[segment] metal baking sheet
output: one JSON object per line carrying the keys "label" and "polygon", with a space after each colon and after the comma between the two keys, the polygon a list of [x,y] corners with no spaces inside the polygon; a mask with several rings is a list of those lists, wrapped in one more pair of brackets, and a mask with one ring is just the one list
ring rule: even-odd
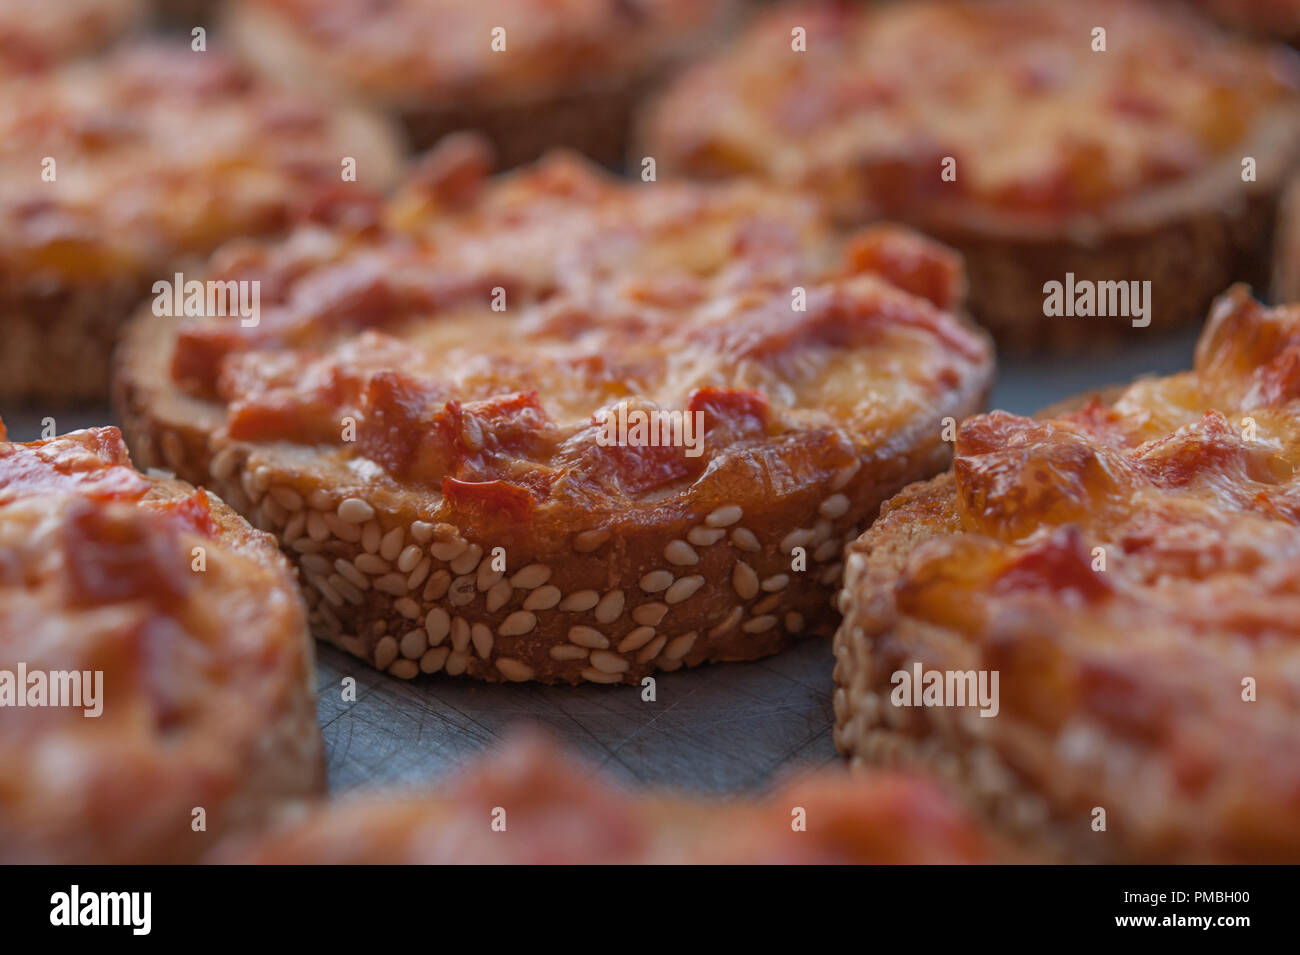
{"label": "metal baking sheet", "polygon": [[[808,640],[782,655],[755,662],[719,665],[657,675],[655,702],[643,701],[640,687],[610,686],[547,687],[529,684],[486,685],[440,675],[407,683],[376,672],[340,651],[318,644],[318,712],[326,746],[331,789],[340,792],[389,784],[416,785],[440,778],[498,739],[513,722],[538,722],[606,772],[632,786],[670,787],[720,794],[760,789],[775,777],[837,760],[832,740],[831,674],[833,663],[829,640]],[[1151,373],[1166,373],[1189,367],[1196,333],[1160,340],[1135,330],[1131,347],[1085,356],[1014,358],[1002,362],[991,406],[1024,414],[1076,393]],[[43,416],[52,415],[59,432],[113,421],[106,409],[0,411],[14,441],[38,438]],[[344,701],[343,679],[356,678],[356,701]]]}

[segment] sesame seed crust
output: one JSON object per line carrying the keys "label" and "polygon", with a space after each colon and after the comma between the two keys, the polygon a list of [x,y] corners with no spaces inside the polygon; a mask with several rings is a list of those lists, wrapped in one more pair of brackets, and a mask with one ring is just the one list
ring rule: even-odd
{"label": "sesame seed crust", "polygon": [[[579,316],[565,294],[534,288],[533,265],[508,278],[519,314],[486,340],[479,325],[491,315],[481,301],[458,301],[436,327],[448,331],[468,309],[476,352],[496,337],[511,362],[546,348],[549,361],[573,361],[562,376],[491,379],[489,395],[537,387],[535,399],[509,399],[507,418],[461,416],[451,438],[461,464],[419,452],[401,462],[370,440],[375,412],[340,407],[256,437],[245,429],[244,413],[271,393],[235,402],[175,380],[175,357],[191,332],[141,313],[119,354],[117,404],[140,461],[166,457],[169,466],[218,490],[297,562],[316,635],[400,678],[439,672],[491,681],[636,683],[656,670],[768,656],[798,638],[831,633],[840,552],[890,493],[945,466],[942,420],[978,409],[992,374],[988,343],[956,315],[901,287],[912,283],[877,262],[865,275],[824,264],[841,241],[807,221],[805,207],[739,187],[627,186],[566,157],[555,158],[468,191],[457,218],[418,217],[408,229],[495,234],[497,202],[510,209],[510,235],[520,236],[519,209],[546,208],[540,264],[568,263],[561,283],[612,282],[611,289],[638,289],[626,306],[667,334],[703,335],[694,350],[665,348],[649,333]],[[709,429],[698,466],[675,449],[651,468],[596,445],[588,421],[600,407],[607,370],[590,380],[584,370],[641,347],[655,352],[639,375],[659,408],[696,400]],[[727,252],[694,292],[683,291],[678,272],[638,274],[638,264],[674,252],[683,228],[707,225]],[[616,283],[561,254],[630,223],[644,228],[633,235],[656,253],[622,260]],[[415,336],[366,373],[366,387],[397,380],[432,382],[450,373],[403,364],[402,354],[421,354]],[[505,426],[539,414],[552,416],[539,443],[507,469],[492,458],[509,438]],[[292,354],[280,344],[234,342],[223,365],[231,375],[244,360],[275,363]],[[789,309],[791,280],[806,268],[830,296],[802,313]],[[342,257],[389,254],[374,238],[314,235],[312,248],[338,241]],[[947,253],[914,236],[890,231],[881,238],[948,269]],[[778,254],[753,243],[761,229],[798,225]],[[346,415],[359,426],[358,444],[340,443],[326,428]],[[545,328],[543,344],[519,349],[508,339],[512,328]],[[383,424],[399,444],[444,426]],[[260,254],[302,264],[302,236]],[[583,351],[584,330],[613,335],[605,351]],[[697,370],[710,360],[706,389],[676,362],[690,360]],[[514,262],[494,255],[472,266],[495,274]],[[846,345],[843,330],[861,322],[862,341]],[[575,240],[553,224],[572,216]],[[337,347],[370,347],[349,333]],[[454,347],[449,338],[422,363]],[[766,302],[756,314],[739,302]],[[409,213],[409,194],[392,208]],[[368,278],[384,287],[389,271]]]}
{"label": "sesame seed crust", "polygon": [[[1048,853],[1073,861],[1150,864],[1295,862],[1300,856],[1300,824],[1287,807],[1294,797],[1297,757],[1297,561],[1300,545],[1295,493],[1300,447],[1295,351],[1300,345],[1300,307],[1264,308],[1239,285],[1217,300],[1196,350],[1194,370],[1084,397],[1027,419],[998,412],[969,418],[958,432],[954,470],[906,489],[886,504],[872,528],[847,549],[840,603],[845,616],[835,638],[835,740],[840,750],[860,765],[924,765],[948,779],[998,828]],[[976,707],[896,706],[894,675],[921,663],[926,670],[999,672],[998,713],[986,719]],[[1106,810],[1106,831],[1091,829],[1096,806]]]}
{"label": "sesame seed crust", "polygon": [[[8,864],[172,864],[193,862],[219,838],[237,829],[261,825],[288,800],[317,794],[325,788],[323,745],[315,714],[314,648],[293,570],[271,536],[254,529],[218,498],[181,481],[136,473],[117,428],[95,428],[29,444],[7,443],[0,423],[0,666],[11,675],[17,667],[81,677],[88,693],[93,671],[102,679],[97,716],[63,705],[33,711],[6,708],[0,723],[0,766],[7,792],[0,804],[0,862]],[[206,830],[191,830],[195,806],[206,810]]]}

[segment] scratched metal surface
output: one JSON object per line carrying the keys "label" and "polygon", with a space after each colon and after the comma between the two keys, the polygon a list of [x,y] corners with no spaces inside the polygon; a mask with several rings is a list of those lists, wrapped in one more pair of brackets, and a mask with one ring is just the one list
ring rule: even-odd
{"label": "scratched metal surface", "polygon": [[[830,696],[832,661],[829,640],[808,640],[783,655],[751,663],[720,665],[658,675],[655,702],[643,702],[639,687],[584,686],[484,685],[439,675],[407,683],[378,673],[335,649],[318,644],[318,709],[326,746],[331,787],[339,792],[388,784],[417,784],[442,777],[491,744],[514,722],[539,722],[608,773],[630,785],[669,786],[712,794],[760,789],[775,776],[834,761]],[[1024,414],[1081,391],[1123,381],[1142,373],[1165,373],[1189,366],[1194,332],[1176,338],[1082,358],[1014,359],[1003,362],[991,405]],[[39,435],[42,411],[0,408],[13,440],[31,440]],[[52,411],[58,432],[112,421],[107,410]],[[342,680],[349,675],[357,679],[355,703],[343,700]]]}

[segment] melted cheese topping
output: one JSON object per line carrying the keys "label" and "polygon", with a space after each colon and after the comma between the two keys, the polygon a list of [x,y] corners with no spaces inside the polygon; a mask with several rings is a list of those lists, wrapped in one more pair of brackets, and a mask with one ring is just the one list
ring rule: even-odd
{"label": "melted cheese topping", "polygon": [[[1239,188],[1240,145],[1280,103],[1293,104],[1296,72],[1289,58],[1230,39],[1176,10],[1123,0],[1079,4],[1045,0],[975,0],[955,3],[915,0],[897,4],[796,6],[768,12],[734,48],[683,77],[660,102],[649,123],[649,149],[663,164],[697,173],[755,172],[780,182],[807,185],[850,214],[904,215],[941,222],[982,211],[1039,221],[1106,209],[1149,187],[1181,181],[1230,158]],[[1092,30],[1106,28],[1106,52],[1094,52]],[[806,30],[806,51],[792,51],[793,29]],[[955,160],[955,182],[940,178],[946,156]]]}
{"label": "melted cheese topping", "polygon": [[[254,845],[235,861],[258,863],[415,864],[873,864],[973,863],[989,859],[989,847],[971,821],[928,783],[901,775],[852,776],[824,771],[774,791],[763,798],[714,803],[677,796],[632,797],[615,789],[550,741],[529,734],[511,739],[501,751],[483,758],[437,794],[398,801],[369,800],[320,810]],[[511,822],[506,834],[489,832],[478,820],[498,806],[506,807]],[[808,831],[791,832],[791,806],[806,809]]]}
{"label": "melted cheese topping", "polygon": [[[1112,807],[1112,818],[1156,853],[1180,847],[1247,858],[1292,857],[1300,850],[1300,723],[1300,307],[1265,309],[1238,286],[1216,303],[1189,373],[1136,382],[1109,405],[1097,401],[1056,419],[1035,421],[999,412],[970,419],[959,430],[954,463],[955,499],[926,512],[900,511],[933,526],[934,536],[913,550],[893,590],[900,614],[956,631],[969,643],[966,665],[1000,670],[1003,719],[1033,732],[1004,734],[1013,761],[1062,800]],[[1257,702],[1242,702],[1246,677],[1258,683]],[[917,652],[890,644],[889,653]]]}
{"label": "melted cheese topping", "polygon": [[[729,0],[547,0],[391,0],[378,9],[370,0],[243,0],[247,6],[272,14],[327,64],[332,75],[346,77],[352,86],[378,98],[452,100],[528,100],[634,74],[681,48],[725,10]],[[494,29],[504,29],[505,51],[493,50]]]}
{"label": "melted cheese topping", "polygon": [[[131,47],[104,59],[8,80],[0,94],[0,270],[15,283],[138,276],[172,279],[167,269],[185,255],[205,253],[232,236],[282,229],[294,211],[340,189],[341,156],[358,156],[360,182],[350,184],[355,191],[385,184],[393,173],[389,160],[359,136],[370,129],[309,100],[262,85],[217,51],[195,52],[182,44]],[[45,158],[54,160],[52,182],[45,177]]]}
{"label": "melted cheese topping", "polygon": [[[226,439],[308,444],[337,461],[369,460],[401,483],[447,492],[449,480],[525,491],[520,506],[549,501],[615,509],[632,499],[687,487],[730,455],[771,461],[771,481],[828,473],[889,442],[899,429],[928,414],[949,391],[978,389],[991,363],[986,342],[945,310],[961,293],[960,263],[950,251],[896,227],[872,230],[845,250],[804,200],[750,185],[713,189],[680,184],[626,185],[565,154],[489,185],[443,154],[385,211],[389,225],[358,233],[306,231],[279,248],[234,247],[216,263],[218,277],[262,276],[264,315],[255,330],[221,319],[189,322],[180,330],[171,368],[179,385],[227,404]],[[603,447],[600,442],[608,412],[704,412],[704,454],[693,456],[686,447]],[[344,418],[357,421],[355,442],[342,439]]]}
{"label": "melted cheese topping", "polygon": [[23,0],[0,0],[0,73],[39,70],[100,47],[121,35],[131,26],[141,20],[145,9],[145,0],[62,0],[34,3]]}

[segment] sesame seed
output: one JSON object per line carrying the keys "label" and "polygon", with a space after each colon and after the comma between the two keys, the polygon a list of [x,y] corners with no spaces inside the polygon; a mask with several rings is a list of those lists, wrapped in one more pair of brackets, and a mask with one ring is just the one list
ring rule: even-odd
{"label": "sesame seed", "polygon": [[454,606],[464,606],[470,603],[476,595],[475,578],[469,575],[463,575],[452,581],[448,591],[448,600]]}
{"label": "sesame seed", "polygon": [[640,625],[652,627],[657,626],[668,612],[668,604],[656,601],[643,604],[633,609],[631,616],[634,622]]}
{"label": "sesame seed", "polygon": [[674,578],[671,572],[666,570],[656,570],[643,575],[639,582],[641,589],[648,593],[657,593],[665,590],[673,584]]}
{"label": "sesame seed", "polygon": [[302,497],[294,490],[286,486],[277,485],[270,488],[270,495],[273,500],[287,511],[298,511],[302,509],[303,505]]}
{"label": "sesame seed", "polygon": [[590,663],[598,670],[605,673],[625,673],[629,668],[629,661],[623,657],[609,650],[595,650],[590,655]]}
{"label": "sesame seed", "polygon": [[427,544],[433,537],[434,528],[432,524],[422,521],[415,521],[410,526],[411,535],[418,543]]}
{"label": "sesame seed", "polygon": [[513,593],[513,589],[508,581],[502,580],[492,586],[486,593],[485,604],[487,612],[492,613],[504,606],[510,599]]}
{"label": "sesame seed", "polygon": [[355,586],[340,574],[336,573],[329,576],[328,580],[332,587],[340,593],[346,601],[355,605],[360,605],[363,601],[363,593]]}
{"label": "sesame seed", "polygon": [[699,557],[695,550],[684,540],[677,539],[671,542],[665,547],[664,556],[669,563],[680,566],[689,566],[699,563]]}
{"label": "sesame seed", "polygon": [[464,673],[468,667],[469,657],[467,653],[463,651],[453,651],[449,656],[446,662],[444,669],[447,674],[454,676],[458,676]]}
{"label": "sesame seed", "polygon": [[733,505],[727,505],[716,509],[706,517],[705,522],[708,526],[716,528],[728,527],[741,519],[743,512],[739,506]]}
{"label": "sesame seed", "polygon": [[299,538],[291,543],[291,548],[299,553],[316,553],[322,548],[322,544],[309,538]]}
{"label": "sesame seed", "polygon": [[401,679],[412,679],[419,674],[419,667],[416,661],[405,659],[399,659],[390,665],[387,672],[392,675]]}
{"label": "sesame seed", "polygon": [[373,659],[375,667],[381,670],[386,670],[391,663],[396,659],[399,649],[397,640],[391,636],[384,636],[375,646]]}
{"label": "sesame seed", "polygon": [[738,562],[733,569],[732,578],[733,587],[738,595],[745,600],[751,599],[758,594],[759,582],[756,572],[746,562]]}
{"label": "sesame seed", "polygon": [[463,652],[468,648],[471,634],[469,623],[463,618],[457,617],[452,620],[450,632],[453,650],[457,652]]}
{"label": "sesame seed", "polygon": [[559,610],[567,612],[584,612],[596,606],[600,598],[596,591],[588,589],[576,592],[563,599],[559,605]]}
{"label": "sesame seed", "polygon": [[688,532],[687,539],[690,543],[698,547],[706,547],[715,544],[727,534],[724,528],[710,528],[703,526],[695,526]]}
{"label": "sesame seed", "polygon": [[739,623],[743,616],[743,608],[738,606],[733,608],[721,622],[708,631],[709,638],[716,638],[725,634],[734,628]]}
{"label": "sesame seed", "polygon": [[590,682],[605,684],[613,684],[622,682],[622,675],[607,673],[592,667],[588,667],[581,671],[582,678]]}
{"label": "sesame seed", "polygon": [[593,530],[580,533],[574,536],[573,545],[576,552],[583,553],[588,553],[596,550],[610,538],[610,532],[606,530]]}
{"label": "sesame seed", "polygon": [[378,551],[382,537],[382,533],[378,523],[372,520],[365,523],[362,528],[362,545],[365,550],[370,553],[374,553]]}
{"label": "sesame seed", "polygon": [[451,570],[457,574],[468,574],[478,566],[482,556],[482,548],[476,544],[472,544],[450,563]]}
{"label": "sesame seed", "polygon": [[843,516],[848,510],[850,506],[849,498],[845,495],[837,493],[825,499],[819,506],[819,513],[825,517],[833,519]]}
{"label": "sesame seed", "polygon": [[779,591],[787,587],[790,582],[790,577],[785,574],[777,574],[769,577],[762,581],[761,585],[761,589],[769,593]]}
{"label": "sesame seed", "polygon": [[667,641],[668,637],[662,634],[656,637],[637,654],[637,662],[643,664],[648,662],[656,657],[662,649]]}
{"label": "sesame seed", "polygon": [[831,483],[831,489],[835,491],[842,490],[856,474],[861,466],[861,459],[855,459],[837,472]]}
{"label": "sesame seed", "polygon": [[411,620],[418,619],[420,615],[420,608],[419,604],[408,596],[403,596],[394,601],[393,606],[395,610],[405,618]]}
{"label": "sesame seed", "polygon": [[550,647],[549,654],[552,659],[558,661],[571,661],[585,659],[590,651],[586,648],[569,644],[562,644]]}
{"label": "sesame seed", "polygon": [[697,637],[697,633],[693,631],[677,637],[670,642],[664,650],[663,655],[669,659],[675,660],[683,657],[692,649]]}
{"label": "sesame seed", "polygon": [[736,547],[744,551],[751,553],[756,553],[761,551],[761,545],[753,532],[746,528],[738,528],[732,531],[731,538]]}
{"label": "sesame seed", "polygon": [[307,533],[314,540],[319,541],[323,541],[330,536],[330,529],[320,512],[314,510],[308,512],[306,524]]}
{"label": "sesame seed", "polygon": [[370,581],[355,565],[343,558],[337,558],[334,563],[335,570],[346,580],[357,588],[363,591],[370,587]]}
{"label": "sesame seed", "polygon": [[460,540],[437,542],[429,547],[429,552],[435,559],[446,562],[454,560],[466,551],[469,546],[467,542]]}
{"label": "sesame seed", "polygon": [[329,493],[322,488],[315,488],[307,494],[306,500],[309,506],[314,510],[333,513],[336,507]]}
{"label": "sesame seed", "polygon": [[829,566],[821,573],[820,582],[825,585],[829,585],[833,584],[839,580],[843,567],[842,562],[837,562]]}
{"label": "sesame seed", "polygon": [[474,623],[471,627],[471,641],[476,651],[481,659],[486,659],[490,657],[494,641],[493,633],[489,627],[481,623]]}
{"label": "sesame seed", "polygon": [[815,561],[822,563],[835,558],[840,552],[843,545],[840,540],[833,538],[824,542],[818,546],[813,555]]}
{"label": "sesame seed", "polygon": [[500,658],[495,661],[498,671],[508,680],[514,682],[521,682],[529,680],[533,677],[534,673],[533,669],[521,661],[511,658]]}
{"label": "sesame seed", "polygon": [[328,574],[332,568],[332,562],[327,558],[318,554],[304,554],[299,560],[304,569],[319,574]]}
{"label": "sesame seed", "polygon": [[391,568],[390,563],[376,554],[365,553],[357,556],[353,562],[356,568],[366,574],[380,574],[388,572]]}
{"label": "sesame seed", "polygon": [[240,451],[235,447],[226,447],[217,452],[209,462],[209,471],[212,477],[218,480],[225,480],[233,474],[239,463]]}
{"label": "sesame seed", "polygon": [[551,585],[546,585],[535,590],[525,599],[523,606],[525,610],[542,610],[549,609],[557,605],[560,601],[562,594],[558,587]]}
{"label": "sesame seed", "polygon": [[787,554],[791,553],[794,547],[799,546],[804,546],[811,542],[814,533],[811,529],[805,528],[796,528],[787,534],[781,541],[779,546],[781,551]]}
{"label": "sesame seed", "polygon": [[351,524],[362,524],[372,519],[375,513],[370,504],[362,499],[353,497],[346,499],[339,503],[335,514],[342,520]]}
{"label": "sesame seed", "polygon": [[757,633],[766,631],[776,624],[776,618],[771,615],[763,615],[745,622],[741,627],[742,631],[749,633]]}
{"label": "sesame seed", "polygon": [[335,606],[341,606],[344,602],[344,600],[334,587],[325,579],[320,577],[309,576],[309,581],[321,594],[328,601]]}
{"label": "sesame seed", "polygon": [[443,568],[431,575],[426,583],[422,596],[425,601],[439,600],[445,595],[449,587],[451,578],[449,572]]}
{"label": "sesame seed", "polygon": [[705,583],[705,578],[699,574],[678,579],[665,593],[665,600],[670,604],[675,604],[685,601],[695,594]]}
{"label": "sesame seed", "polygon": [[611,590],[601,597],[594,610],[594,615],[597,621],[603,623],[610,623],[616,620],[623,612],[625,601],[623,590]]}
{"label": "sesame seed", "polygon": [[606,636],[596,629],[585,626],[573,626],[568,633],[568,637],[571,643],[583,647],[594,649],[606,649],[610,645]]}
{"label": "sesame seed", "polygon": [[526,566],[517,572],[511,579],[511,584],[518,589],[532,590],[546,583],[552,573],[551,568],[544,564],[534,563]]}
{"label": "sesame seed", "polygon": [[430,609],[425,619],[425,627],[429,644],[435,646],[441,643],[447,635],[450,629],[450,616],[444,608],[435,607]]}
{"label": "sesame seed", "polygon": [[476,586],[479,591],[486,591],[504,578],[503,571],[494,570],[491,561],[484,561],[479,565],[476,577]]}
{"label": "sesame seed", "polygon": [[406,584],[407,589],[413,591],[417,589],[425,580],[431,567],[431,560],[425,556],[410,573],[407,579]]}
{"label": "sesame seed", "polygon": [[402,551],[405,534],[403,527],[399,526],[391,529],[382,536],[379,548],[380,557],[391,562],[397,560]]}
{"label": "sesame seed", "polygon": [[322,514],[323,518],[329,528],[332,535],[348,543],[357,543],[361,541],[362,533],[360,526],[342,520],[335,514]]}
{"label": "sesame seed", "polygon": [[283,540],[291,540],[296,539],[302,535],[305,529],[308,512],[300,510],[292,515],[285,527],[282,536]]}
{"label": "sesame seed", "polygon": [[[631,631],[619,644],[617,648],[619,653],[623,653],[638,650],[647,644],[655,635],[655,629],[651,626],[642,626]],[[595,663],[594,654],[592,663]]]}
{"label": "sesame seed", "polygon": [[449,646],[429,649],[420,659],[420,670],[427,674],[435,673],[442,669],[451,651]]}
{"label": "sesame seed", "polygon": [[406,576],[399,573],[389,573],[375,579],[373,583],[374,588],[378,591],[398,597],[403,596],[407,593]]}
{"label": "sesame seed", "polygon": [[408,659],[417,660],[422,656],[428,647],[427,634],[421,629],[413,629],[405,634],[398,643],[402,655]]}
{"label": "sesame seed", "polygon": [[510,614],[497,629],[501,636],[518,636],[529,632],[535,628],[537,621],[536,615],[528,611],[522,610]]}

